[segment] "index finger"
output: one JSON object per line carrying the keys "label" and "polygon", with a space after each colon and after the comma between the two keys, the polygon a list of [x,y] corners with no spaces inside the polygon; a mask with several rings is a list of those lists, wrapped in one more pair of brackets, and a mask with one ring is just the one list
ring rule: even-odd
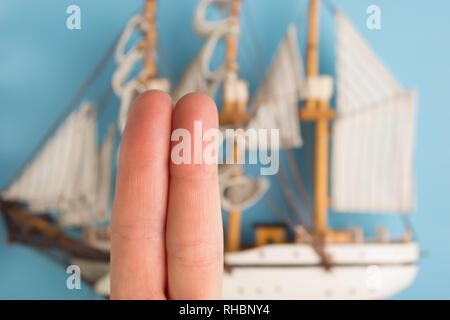
{"label": "index finger", "polygon": [[165,298],[166,273],[165,252],[165,227],[167,204],[169,153],[172,110],[171,97],[160,91],[149,91],[137,98],[129,114],[121,145],[115,197],[113,206],[111,222],[111,299],[158,299]]}
{"label": "index finger", "polygon": [[[195,163],[195,140],[200,141],[200,158],[207,146],[217,147],[214,141],[203,142],[203,134],[209,129],[218,129],[218,118],[217,111],[214,101],[204,94],[189,94],[181,99],[175,107],[173,117],[173,130],[180,129],[191,136],[191,140],[185,146],[191,146],[190,150],[183,150],[191,160],[191,163],[174,164],[176,154],[172,150],[170,170],[170,177],[169,198],[166,237],[168,272],[168,291],[170,299],[219,299],[221,295],[223,264],[223,235],[217,169],[217,162],[214,158],[212,163],[204,157]],[[195,129],[194,121],[200,121],[201,129]]]}

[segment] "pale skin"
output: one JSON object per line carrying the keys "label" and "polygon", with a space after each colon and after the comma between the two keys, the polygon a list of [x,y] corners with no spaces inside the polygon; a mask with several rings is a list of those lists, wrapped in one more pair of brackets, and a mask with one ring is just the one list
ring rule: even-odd
{"label": "pale skin", "polygon": [[128,115],[128,119],[121,144],[115,194],[111,222],[111,299],[221,299],[223,263],[223,235],[217,169],[217,164],[186,164],[176,165],[171,162],[170,152],[173,145],[170,140],[171,132],[178,128],[184,128],[193,133],[194,121],[200,120],[203,124],[203,131],[218,127],[217,109],[212,99],[205,95],[194,93],[183,97],[174,108],[170,96],[160,91],[149,91],[137,98]]}

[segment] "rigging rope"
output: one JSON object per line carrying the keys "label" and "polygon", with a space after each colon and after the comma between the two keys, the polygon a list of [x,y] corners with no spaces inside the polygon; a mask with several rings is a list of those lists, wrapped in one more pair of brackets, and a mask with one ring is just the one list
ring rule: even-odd
{"label": "rigging rope", "polygon": [[401,215],[402,222],[405,228],[409,228],[411,230],[412,236],[414,240],[418,241],[419,238],[417,232],[414,227],[409,215],[408,215],[402,214],[404,215]]}
{"label": "rigging rope", "polygon": [[[304,202],[308,212],[311,219],[314,211],[306,191],[306,189],[303,180],[290,150],[286,150],[286,152],[290,169],[293,171],[296,184],[303,202]],[[280,182],[282,182],[282,187],[284,194],[286,198],[292,198],[293,194],[291,195],[292,191],[289,186],[287,179],[283,179],[285,176],[284,172],[279,172],[281,173]],[[262,49],[258,41],[254,40],[257,47],[259,62],[264,70],[265,66],[265,63]],[[297,208],[296,208],[295,204],[291,203],[291,210],[296,214],[297,218],[301,221],[301,215]],[[253,28],[253,23],[247,11],[247,19],[245,19],[249,21],[250,28]],[[252,29],[252,34],[256,40],[256,32]],[[271,99],[276,99],[274,95],[270,95]],[[249,48],[246,46],[243,48],[246,49],[246,54]],[[259,78],[257,76],[255,77],[258,82]],[[254,67],[253,62],[250,66]],[[248,57],[247,58],[251,61]],[[288,187],[289,191],[287,189]]]}
{"label": "rigging rope", "polygon": [[337,7],[329,0],[325,0],[323,1],[325,5],[325,7],[329,10],[330,10],[331,13],[334,13],[338,11]]}
{"label": "rigging rope", "polygon": [[251,37],[256,46],[260,50],[257,50],[257,55],[259,62],[259,63],[262,67],[266,66],[266,60],[264,56],[264,53],[261,48],[262,48],[257,35],[255,26],[253,18],[246,2],[245,1],[243,6],[244,8],[244,15],[245,17],[244,22],[249,26],[250,34]]}
{"label": "rigging rope", "polygon": [[293,153],[291,149],[285,149],[286,159],[287,157],[289,167],[293,173],[294,180],[297,188],[306,207],[309,214],[310,219],[312,220],[312,217],[314,213],[314,209],[312,204],[310,200],[309,199],[302,176],[298,167],[295,161],[295,159]]}
{"label": "rigging rope", "polygon": [[28,164],[30,162],[35,158],[41,149],[45,144],[53,135],[59,127],[68,117],[75,107],[77,107],[81,100],[85,95],[87,91],[105,68],[109,60],[114,54],[115,48],[120,36],[120,33],[110,45],[105,53],[97,64],[94,69],[89,75],[72,97],[67,104],[60,115],[44,136],[41,141],[36,147],[31,154],[18,171],[9,182],[6,186],[7,187],[11,184],[18,175],[20,175]]}
{"label": "rigging rope", "polygon": [[[292,226],[294,233],[300,237],[302,241],[311,246],[319,257],[325,269],[328,270],[332,267],[333,263],[331,257],[326,253],[324,243],[316,239],[308,230],[303,222],[300,211],[295,203],[295,198],[293,197],[293,193],[288,184],[287,178],[284,172],[280,166],[280,170],[278,176],[280,183],[284,185],[282,189],[285,198],[291,211],[296,217],[299,222],[299,227]],[[264,200],[279,216],[281,212],[282,217],[286,218],[285,214],[278,208],[274,204],[270,204],[270,199],[265,195]]]}
{"label": "rigging rope", "polygon": [[[297,188],[311,218],[313,214],[313,207],[309,198],[306,191],[305,185],[297,165],[291,151],[289,150],[285,150],[287,155],[289,166],[294,175],[295,181]],[[245,21],[248,21],[248,25],[251,32],[250,33],[256,46],[259,61],[261,68],[261,70],[265,70],[266,64],[263,51],[258,39],[254,25],[252,17],[247,7],[244,2],[244,13],[246,18]],[[276,95],[269,95],[269,99],[277,99]],[[304,10],[300,10],[300,16],[306,15]],[[259,79],[257,76],[256,79],[259,85]],[[286,179],[287,186],[289,184]],[[244,49],[248,49],[245,46]],[[297,92],[293,92],[294,95]],[[258,68],[255,69],[258,70]]]}
{"label": "rigging rope", "polygon": [[305,225],[304,221],[302,217],[302,214],[297,205],[295,201],[295,197],[293,192],[292,189],[289,184],[288,179],[282,166],[280,166],[277,176],[281,185],[281,187],[282,193],[289,207],[291,212],[295,217],[300,225]]}
{"label": "rigging rope", "polygon": [[268,195],[264,195],[262,199],[265,204],[275,213],[276,213],[281,220],[286,224],[291,231],[295,233],[295,225],[291,222],[289,218],[281,209]]}
{"label": "rigging rope", "polygon": [[102,115],[108,106],[108,103],[113,95],[114,95],[114,92],[111,85],[109,85],[106,90],[102,93],[96,101],[94,105],[97,110],[97,115],[98,117]]}
{"label": "rigging rope", "polygon": [[305,10],[305,8],[300,9],[302,10],[298,10],[298,13],[294,20],[295,22],[296,20],[296,25],[299,30],[305,29],[302,27],[304,27],[303,22],[308,20],[308,10]]}
{"label": "rigging rope", "polygon": [[248,59],[248,64],[250,65],[250,69],[255,79],[257,84],[259,84],[261,80],[261,77],[258,69],[255,64],[255,62],[250,56],[250,49],[247,42],[245,36],[245,32],[243,37],[242,38],[243,41],[240,42],[243,44],[242,48],[243,47],[246,59],[247,61]]}
{"label": "rigging rope", "polygon": [[174,83],[173,80],[170,65],[168,62],[168,60],[164,50],[161,44],[161,42],[159,42],[159,44],[156,49],[157,51],[158,53],[159,51],[158,57],[161,57],[161,63],[165,74],[168,79],[169,79],[170,83]]}

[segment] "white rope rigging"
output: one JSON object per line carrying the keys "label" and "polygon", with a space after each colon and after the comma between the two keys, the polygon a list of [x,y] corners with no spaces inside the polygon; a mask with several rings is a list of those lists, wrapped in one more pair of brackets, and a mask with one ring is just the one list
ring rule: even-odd
{"label": "white rope rigging", "polygon": [[121,134],[125,128],[128,112],[133,102],[137,96],[148,90],[156,89],[168,92],[170,89],[170,84],[168,80],[163,78],[153,78],[143,83],[137,79],[144,79],[148,74],[147,68],[142,68],[134,77],[132,74],[136,66],[144,59],[147,54],[157,55],[156,49],[152,48],[152,52],[144,52],[137,44],[127,51],[126,50],[134,30],[136,30],[143,34],[148,30],[147,20],[141,15],[138,14],[131,18],[124,29],[116,47],[115,56],[118,66],[112,77],[112,86],[116,95],[121,99],[119,110],[117,124]]}
{"label": "white rope rigging", "polygon": [[[141,32],[146,32],[147,28],[143,22],[144,20],[140,14],[137,14],[130,19],[123,31],[117,43],[115,54],[115,59],[118,64],[121,64],[129,52],[126,52],[126,47],[132,35],[133,31],[137,30]],[[137,46],[133,46],[130,50],[135,50]]]}
{"label": "white rope rigging", "polygon": [[232,27],[231,20],[227,18],[221,21],[210,22],[205,17],[207,8],[214,3],[223,6],[230,3],[224,0],[202,0],[197,7],[194,20],[194,28],[199,35],[207,38],[205,43],[197,57],[195,57],[181,78],[180,82],[174,92],[174,100],[176,101],[186,94],[192,92],[203,92],[213,98],[219,85],[225,78],[227,73],[224,62],[213,71],[210,67],[212,58],[219,41],[223,40],[226,36],[232,33],[237,34],[240,32],[238,27]]}

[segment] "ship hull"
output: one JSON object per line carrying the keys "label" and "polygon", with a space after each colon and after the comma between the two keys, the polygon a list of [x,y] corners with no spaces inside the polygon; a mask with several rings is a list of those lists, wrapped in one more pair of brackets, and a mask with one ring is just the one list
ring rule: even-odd
{"label": "ship hull", "polygon": [[[305,244],[277,244],[264,246],[232,253],[225,253],[225,261],[229,270],[224,272],[223,281],[223,299],[378,299],[390,297],[409,286],[415,278],[418,268],[416,264],[419,258],[419,249],[417,243],[412,243],[362,244],[333,244],[327,245],[326,250],[333,260],[333,267],[327,271],[320,263],[320,259],[312,248]],[[94,287],[100,294],[109,295],[109,274],[97,282]]]}
{"label": "ship hull", "polygon": [[418,269],[416,265],[374,266],[362,266],[335,266],[328,272],[322,266],[296,267],[239,267],[233,268],[231,274],[224,274],[223,285],[223,299],[267,299],[271,300],[278,299],[293,299],[297,300],[316,299],[380,299],[389,297],[409,286],[414,279]]}
{"label": "ship hull", "polygon": [[408,243],[392,243],[330,244],[326,246],[326,251],[332,259],[333,267],[327,271],[320,263],[320,259],[311,247],[305,244],[274,244],[226,254],[225,259],[227,265],[231,266],[231,272],[225,273],[223,283],[223,299],[377,299],[389,297],[410,285],[415,278],[418,268],[416,264],[419,258],[419,247],[415,242]]}

